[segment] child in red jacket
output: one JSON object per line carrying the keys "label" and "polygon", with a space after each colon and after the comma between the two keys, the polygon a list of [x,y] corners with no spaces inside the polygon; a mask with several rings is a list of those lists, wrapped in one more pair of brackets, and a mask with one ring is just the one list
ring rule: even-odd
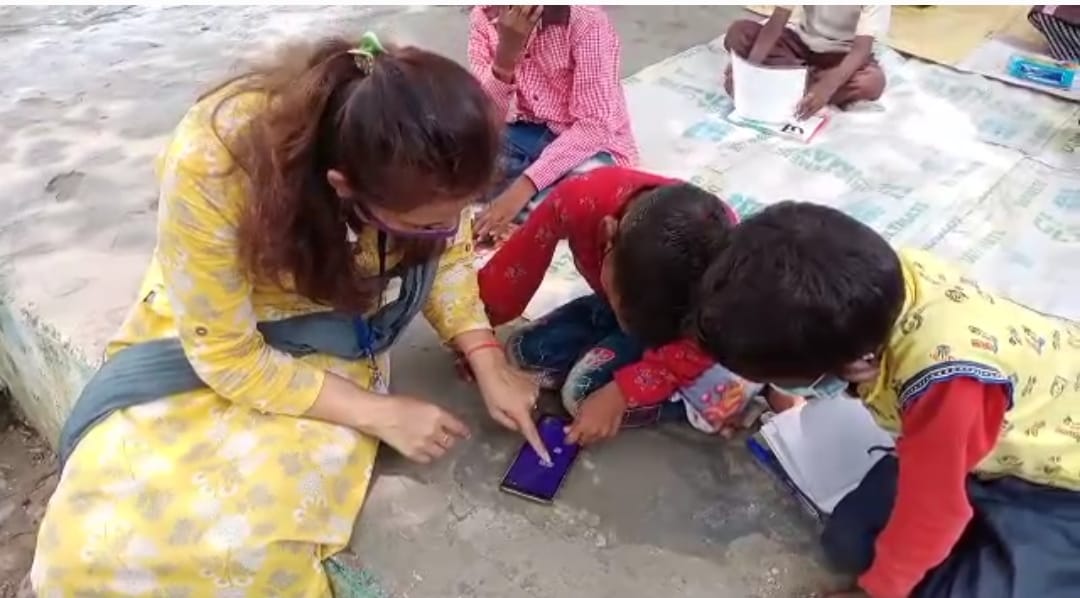
{"label": "child in red jacket", "polygon": [[561,183],[479,272],[480,293],[494,326],[519,317],[541,284],[559,241],[567,240],[577,268],[594,293],[575,300],[515,332],[508,343],[508,352],[520,367],[540,373],[547,387],[561,388],[564,406],[575,416],[569,440],[586,444],[614,436],[622,425],[652,423],[666,416],[686,417],[698,428],[708,432],[721,431],[762,386],[732,375],[680,334],[685,314],[689,312],[693,288],[738,217],[718,198],[692,185],[656,175],[620,167],[604,167]]}

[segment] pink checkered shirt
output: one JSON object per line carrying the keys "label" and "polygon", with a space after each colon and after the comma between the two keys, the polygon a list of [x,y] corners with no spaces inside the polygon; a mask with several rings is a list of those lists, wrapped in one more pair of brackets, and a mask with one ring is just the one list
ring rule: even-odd
{"label": "pink checkered shirt", "polygon": [[596,7],[572,6],[568,25],[537,28],[528,41],[523,55],[516,69],[514,83],[505,83],[494,76],[492,69],[498,38],[496,27],[480,5],[471,11],[468,50],[470,67],[508,122],[524,121],[544,124],[559,136],[545,150],[540,158],[524,172],[539,190],[548,187],[564,175],[599,152],[609,152],[617,164],[629,166],[636,163],[638,155],[619,75],[620,67],[620,42],[616,31],[604,12]]}

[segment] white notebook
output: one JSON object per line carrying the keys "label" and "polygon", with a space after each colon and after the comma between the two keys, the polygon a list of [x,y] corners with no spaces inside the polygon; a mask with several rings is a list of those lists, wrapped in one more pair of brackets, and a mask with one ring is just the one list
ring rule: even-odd
{"label": "white notebook", "polygon": [[885,451],[872,449],[876,447],[894,447],[893,437],[875,423],[870,414],[858,400],[836,398],[809,401],[801,407],[788,410],[773,417],[761,426],[761,436],[793,484],[823,513],[831,513],[839,501],[856,487]]}
{"label": "white notebook", "polygon": [[733,70],[734,95],[733,99],[735,112],[741,119],[770,123],[784,124],[794,118],[797,106],[805,94],[807,74],[807,69],[799,67],[768,67],[751,64],[733,52],[730,54]]}

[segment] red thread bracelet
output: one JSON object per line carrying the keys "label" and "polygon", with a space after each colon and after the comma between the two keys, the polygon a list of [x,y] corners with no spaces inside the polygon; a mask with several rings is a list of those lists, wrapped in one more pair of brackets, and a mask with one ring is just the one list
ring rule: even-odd
{"label": "red thread bracelet", "polygon": [[502,345],[497,341],[488,341],[475,346],[465,351],[464,358],[467,360],[476,352],[486,349],[496,349],[503,350]]}

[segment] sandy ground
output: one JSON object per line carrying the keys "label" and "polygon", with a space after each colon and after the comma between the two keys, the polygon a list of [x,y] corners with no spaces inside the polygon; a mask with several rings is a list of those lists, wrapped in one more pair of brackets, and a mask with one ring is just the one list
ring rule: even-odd
{"label": "sandy ground", "polygon": [[[379,460],[378,476],[354,538],[353,551],[378,575],[390,596],[432,597],[649,596],[667,593],[725,598],[808,596],[832,579],[822,570],[813,531],[791,500],[736,446],[725,447],[680,428],[644,431],[583,456],[556,508],[535,507],[498,493],[496,482],[521,440],[496,428],[483,413],[473,389],[457,380],[449,361],[428,328],[415,325],[395,352],[394,388],[448,404],[472,425],[477,439],[435,467],[417,468],[390,454]],[[6,58],[0,84],[0,282],[87,355],[98,355],[130,304],[153,243],[156,203],[151,161],[165,136],[196,95],[243,57],[252,57],[281,37],[372,28],[463,60],[467,23],[462,7],[61,7],[0,7],[0,54]],[[54,482],[52,458],[40,440],[18,424],[0,429],[0,598],[17,589],[31,557],[35,525]],[[644,6],[609,9],[623,39],[624,75],[717,36],[740,11],[733,7]]]}

